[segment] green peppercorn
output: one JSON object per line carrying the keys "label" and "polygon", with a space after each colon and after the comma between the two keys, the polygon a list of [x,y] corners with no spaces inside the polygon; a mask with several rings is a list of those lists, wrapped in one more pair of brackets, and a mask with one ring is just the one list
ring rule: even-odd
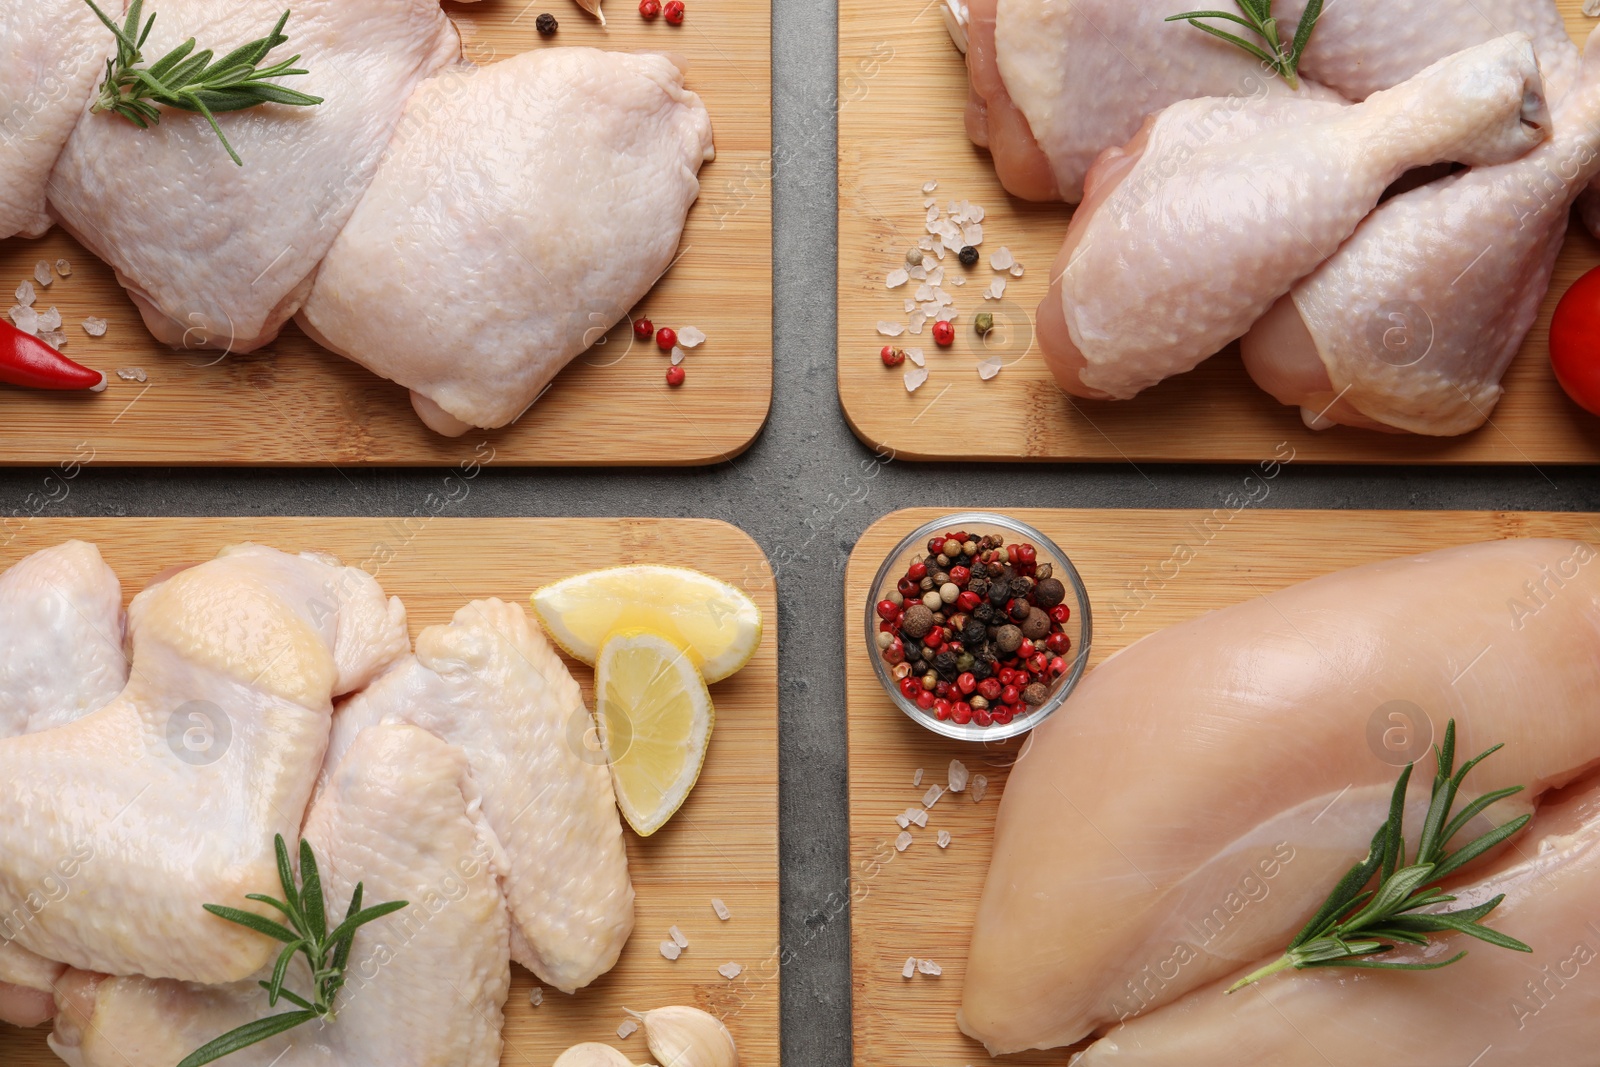
{"label": "green peppercorn", "polygon": [[975,333],[981,337],[985,336],[993,330],[994,326],[994,321],[992,313],[987,312],[983,312],[976,315],[974,322]]}
{"label": "green peppercorn", "polygon": [[958,672],[963,672],[971,669],[976,660],[972,654],[964,651],[956,657],[957,666]]}
{"label": "green peppercorn", "polygon": [[976,248],[970,245],[966,245],[961,248],[958,254],[958,258],[961,264],[969,267],[974,265],[978,262],[979,254]]}

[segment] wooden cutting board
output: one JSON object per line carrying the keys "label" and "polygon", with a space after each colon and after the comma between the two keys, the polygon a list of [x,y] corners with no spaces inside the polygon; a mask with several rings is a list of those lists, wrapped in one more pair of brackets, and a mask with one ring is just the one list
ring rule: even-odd
{"label": "wooden cutting board", "polygon": [[[1069,1049],[992,1059],[956,1028],[969,935],[989,863],[997,806],[1020,741],[989,747],[941,739],[915,725],[887,699],[877,681],[862,636],[862,613],[876,569],[901,537],[942,513],[924,509],[891,513],[859,539],[847,568],[845,606],[855,1064],[1014,1065],[1067,1064]],[[1090,593],[1094,623],[1091,665],[1156,630],[1317,576],[1364,563],[1473,542],[1515,537],[1557,536],[1600,541],[1600,515],[1476,512],[1218,511],[1121,511],[1025,510],[1009,513],[1044,532],[1071,556]],[[896,815],[918,805],[929,784],[945,785],[953,757],[989,779],[988,794],[980,803],[954,793],[941,798],[905,853],[895,852]],[[933,959],[944,968],[941,977],[900,977],[908,956]],[[934,836],[941,828],[953,834],[948,850],[937,849]],[[921,787],[912,784],[918,768],[925,770]]]}
{"label": "wooden cutting board", "polygon": [[[880,452],[917,460],[1254,462],[1271,455],[1277,442],[1290,440],[1307,462],[1556,464],[1600,461],[1600,422],[1566,399],[1548,367],[1548,326],[1556,302],[1578,276],[1600,263],[1600,244],[1573,226],[1540,317],[1504,380],[1506,394],[1486,427],[1459,439],[1430,439],[1340,428],[1318,434],[1305,429],[1296,410],[1280,405],[1248,380],[1234,346],[1193,371],[1126,402],[1084,402],[1057,388],[1032,337],[1033,312],[1045,293],[1070,214],[1065,205],[1031,205],[1007,196],[994,175],[988,152],[969,143],[962,122],[968,91],[964,62],[944,29],[941,0],[840,0],[839,57],[838,379],[842,406],[857,436]],[[886,290],[885,277],[925,232],[922,184],[933,179],[941,211],[954,199],[985,207],[983,258],[961,289],[947,283],[963,270],[948,256],[946,289],[958,298],[957,340],[951,350],[936,350],[928,332],[893,342],[925,348],[931,377],[916,393],[907,394],[901,374],[881,365],[879,320],[905,322],[904,289]],[[1010,280],[1003,302],[983,301],[979,294],[993,276],[988,257],[1003,245],[1012,250],[1026,274]],[[1013,328],[987,352],[972,331],[973,315],[987,309]],[[1599,22],[1581,15],[1581,0],[1557,0],[1575,40],[1582,42]],[[1007,364],[993,381],[979,380],[976,362],[995,353]],[[974,412],[983,412],[982,433],[973,430]]]}
{"label": "wooden cutting board", "polygon": [[[261,519],[38,519],[0,541],[0,569],[29,553],[74,537],[97,542],[130,597],[152,576],[171,565],[209,558],[226,545],[250,539],[288,551],[328,550],[376,575],[386,591],[404,599],[413,632],[447,620],[469,600],[491,596],[522,603],[535,588],[582,570],[645,561],[695,567],[744,588],[758,602],[767,624],[762,646],[746,669],[711,689],[718,714],[712,745],[698,787],[668,826],[646,841],[625,833],[637,900],[637,929],[615,970],[572,998],[547,989],[541,1007],[530,1007],[531,974],[514,965],[506,1031],[506,1067],[546,1067],[568,1046],[583,1041],[609,1041],[640,1063],[650,1059],[641,1035],[619,1041],[615,1031],[633,1010],[678,1003],[696,1005],[723,1017],[736,1038],[745,1067],[779,1067],[777,613],[771,569],[756,543],[721,522],[687,519],[505,520]],[[49,1027],[24,1032],[0,1024],[0,1063],[13,1067],[60,1067],[44,1040]],[[691,944],[679,961],[667,961],[658,949],[673,924],[683,929]],[[591,669],[568,661],[592,708]],[[709,903],[714,896],[726,901],[733,917],[721,923]],[[720,976],[718,967],[733,961],[746,968],[733,982]]]}
{"label": "wooden cutting board", "polygon": [[[104,464],[283,465],[371,464],[453,466],[487,439],[503,464],[554,466],[686,466],[722,462],[746,450],[765,422],[771,399],[770,10],[765,0],[691,0],[681,27],[641,19],[634,0],[610,0],[606,28],[567,0],[486,0],[444,5],[463,33],[466,57],[483,65],[539,47],[582,45],[617,50],[671,50],[689,59],[688,85],[703,96],[714,123],[717,158],[701,170],[701,197],[690,214],[677,263],[632,312],[661,326],[698,326],[709,339],[686,360],[687,384],[675,390],[665,386],[666,360],[653,345],[635,344],[627,320],[570,365],[538,403],[512,427],[451,441],[429,432],[412,413],[407,391],[315,346],[292,324],[274,345],[246,357],[173,352],[154,342],[109,270],[59,231],[37,241],[0,240],[0,315],[39,261],[69,260],[73,273],[40,294],[39,307],[59,306],[69,338],[66,354],[111,376],[108,390],[97,396],[55,396],[0,387],[0,464],[55,464],[87,441]],[[533,25],[543,10],[557,15],[561,28],[546,42]],[[79,324],[91,314],[111,322],[104,339],[89,338]],[[143,369],[147,382],[122,380],[118,368]],[[444,313],[442,309],[417,306],[417,315]]]}

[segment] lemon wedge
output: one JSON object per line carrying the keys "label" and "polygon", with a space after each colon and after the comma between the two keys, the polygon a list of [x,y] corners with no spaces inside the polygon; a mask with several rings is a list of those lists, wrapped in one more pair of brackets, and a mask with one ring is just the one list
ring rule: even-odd
{"label": "lemon wedge", "polygon": [[546,631],[567,653],[588,664],[596,665],[602,645],[612,633],[623,630],[645,630],[671,637],[686,650],[708,683],[720,681],[739,671],[759,647],[763,626],[760,610],[749,596],[735,586],[690,569],[654,565],[638,565],[589,572],[541,588],[532,597],[533,606]]}
{"label": "lemon wedge", "polygon": [[602,646],[596,666],[596,699],[601,741],[610,765],[618,804],[627,821],[642,838],[660,829],[682,806],[699,777],[714,725],[714,707],[707,687],[687,649],[664,635],[643,631],[625,631],[614,634]]}

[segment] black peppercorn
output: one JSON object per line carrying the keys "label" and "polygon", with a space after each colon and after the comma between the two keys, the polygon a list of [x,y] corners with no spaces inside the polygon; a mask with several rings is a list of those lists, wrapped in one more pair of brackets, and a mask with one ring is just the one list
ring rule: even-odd
{"label": "black peppercorn", "polygon": [[1036,590],[1036,599],[1041,606],[1047,609],[1054,607],[1063,602],[1066,592],[1064,584],[1057,579],[1046,577],[1039,581]]}
{"label": "black peppercorn", "polygon": [[983,603],[973,610],[972,616],[983,623],[992,624],[1003,621],[1003,615],[994,607],[987,603]]}
{"label": "black peppercorn", "polygon": [[974,618],[969,619],[962,631],[961,639],[964,645],[971,647],[977,647],[987,640],[987,627],[983,621]]}
{"label": "black peppercorn", "polygon": [[952,652],[945,650],[937,654],[934,659],[934,669],[947,681],[954,680],[958,673],[957,664],[957,656]]}
{"label": "black peppercorn", "polygon": [[1035,585],[1034,580],[1026,576],[1019,576],[1011,579],[1009,586],[1012,598],[1025,599],[1033,592]]}
{"label": "black peppercorn", "polygon": [[994,672],[994,668],[991,663],[983,659],[979,659],[971,666],[971,672],[977,680],[982,681],[992,676]]}
{"label": "black peppercorn", "polygon": [[1011,598],[1009,583],[995,582],[990,585],[987,595],[987,598],[990,604],[996,607],[1004,605]]}
{"label": "black peppercorn", "polygon": [[551,13],[543,13],[538,16],[535,23],[537,31],[543,36],[549,37],[556,33],[558,26],[557,20]]}
{"label": "black peppercorn", "polygon": [[967,590],[980,598],[986,597],[990,583],[988,579],[975,576],[969,579]]}
{"label": "black peppercorn", "polygon": [[973,266],[978,262],[979,256],[977,249],[969,244],[961,248],[958,254],[958,258],[961,264],[965,266]]}

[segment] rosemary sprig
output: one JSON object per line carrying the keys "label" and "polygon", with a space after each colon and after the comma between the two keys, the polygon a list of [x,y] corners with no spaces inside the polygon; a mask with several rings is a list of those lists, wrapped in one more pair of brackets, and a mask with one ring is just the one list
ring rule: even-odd
{"label": "rosemary sprig", "polygon": [[[1451,810],[1467,773],[1504,745],[1494,746],[1454,771],[1456,723],[1450,720],[1442,749],[1434,747],[1437,772],[1432,788],[1432,796],[1413,863],[1406,863],[1403,827],[1404,804],[1413,766],[1406,766],[1393,791],[1388,819],[1374,836],[1367,857],[1342,878],[1317,913],[1295,937],[1281,957],[1230,986],[1228,994],[1290,968],[1338,967],[1414,971],[1436,970],[1459,961],[1467,952],[1433,963],[1390,963],[1369,958],[1392,951],[1398,943],[1426,945],[1430,934],[1454,932],[1468,935],[1495,946],[1528,953],[1533,950],[1521,941],[1480,924],[1504,899],[1503,894],[1474,907],[1450,911],[1422,911],[1457,900],[1439,890],[1435,884],[1519,832],[1532,818],[1525,813],[1454,851],[1446,851],[1451,839],[1475,817],[1495,802],[1522,792],[1522,786],[1504,788],[1476,798],[1451,819]],[[1377,885],[1366,889],[1376,875]]]}
{"label": "rosemary sprig", "polygon": [[[1277,21],[1271,14],[1272,0],[1235,0],[1244,17],[1224,11],[1214,10],[1188,12],[1167,17],[1164,22],[1187,21],[1194,27],[1235,45],[1258,59],[1287,82],[1293,90],[1299,88],[1298,64],[1323,9],[1323,0],[1309,0],[1292,39],[1287,45],[1279,38]],[[1217,19],[1242,26],[1261,39],[1262,44],[1258,45],[1235,34],[1204,23],[1200,19]]]}
{"label": "rosemary sprig", "polygon": [[[246,899],[269,905],[288,918],[289,927],[251,912],[210,904],[203,905],[207,912],[284,943],[270,980],[257,983],[268,992],[269,1006],[276,1006],[280,998],[297,1006],[297,1010],[263,1018],[218,1037],[184,1059],[177,1067],[199,1067],[316,1019],[336,1021],[335,1002],[343,984],[356,931],[363,925],[407,907],[409,902],[393,902],[362,909],[363,884],[357,883],[345,919],[330,931],[327,926],[324,896],[318,866],[309,843],[300,842],[300,877],[298,889],[283,836],[275,837],[278,873],[286,900],[251,893]],[[315,993],[304,998],[283,987],[288,970],[297,953],[304,956],[312,972]]]}
{"label": "rosemary sprig", "polygon": [[287,10],[269,35],[238,48],[214,63],[212,50],[197,51],[193,37],[147,68],[141,51],[156,21],[154,13],[141,27],[143,0],[132,0],[123,26],[119,27],[91,0],[84,0],[113,33],[118,42],[117,58],[107,61],[107,75],[92,109],[96,112],[113,111],[144,130],[160,122],[159,105],[204,115],[234,162],[242,167],[243,161],[228,142],[214,114],[245,110],[268,102],[297,106],[315,106],[324,100],[273,83],[268,79],[307,74],[306,70],[296,68],[300,55],[263,69],[258,66],[270,52],[289,40],[282,32],[291,14]]}

